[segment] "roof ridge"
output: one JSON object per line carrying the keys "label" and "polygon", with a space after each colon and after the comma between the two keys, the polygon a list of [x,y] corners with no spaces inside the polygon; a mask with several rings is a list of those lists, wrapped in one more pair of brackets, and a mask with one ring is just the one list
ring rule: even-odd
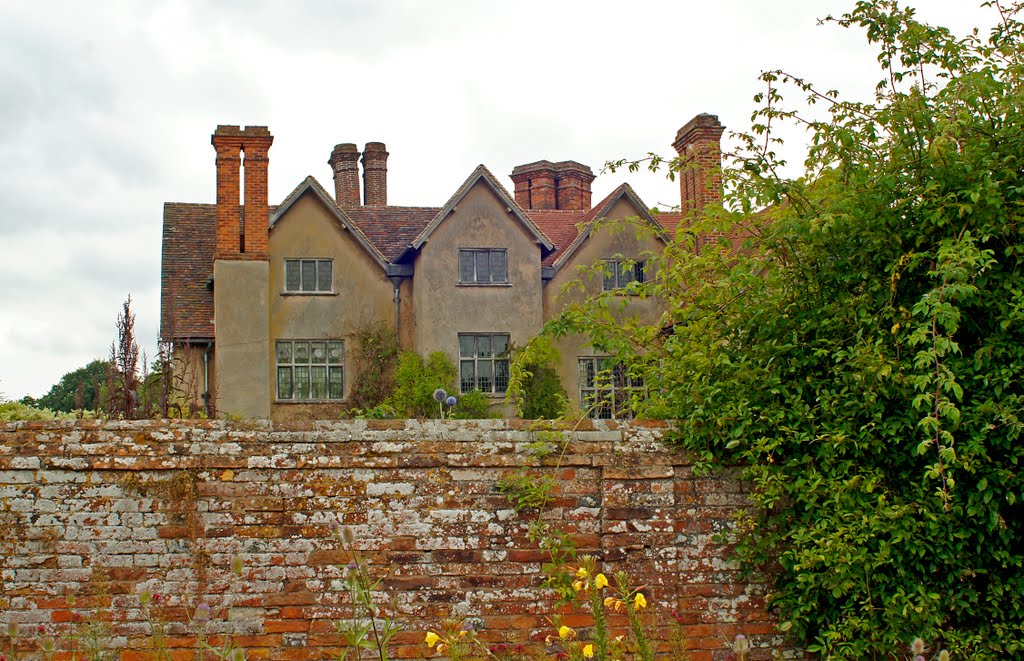
{"label": "roof ridge", "polygon": [[435,206],[412,206],[390,205],[384,206],[368,206],[346,207],[339,207],[347,212],[351,212],[387,210],[399,210],[422,211],[438,211],[443,207]]}

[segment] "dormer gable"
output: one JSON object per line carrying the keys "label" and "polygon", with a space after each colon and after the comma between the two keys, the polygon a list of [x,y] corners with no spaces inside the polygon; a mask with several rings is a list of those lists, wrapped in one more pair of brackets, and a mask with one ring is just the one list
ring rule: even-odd
{"label": "dormer gable", "polygon": [[649,226],[652,234],[666,243],[670,241],[669,235],[652,215],[641,199],[629,184],[624,183],[611,192],[586,214],[578,224],[577,229],[578,234],[569,245],[562,248],[551,265],[556,272],[572,260],[573,256],[584,242],[589,238],[595,227],[599,225],[601,220],[607,218],[617,204],[624,202],[632,208],[641,224]]}
{"label": "dormer gable", "polygon": [[419,250],[429,239],[438,226],[455,211],[460,203],[475,186],[486,186],[504,205],[506,213],[526,231],[541,248],[542,256],[554,251],[554,245],[533,222],[488,169],[482,164],[477,167],[424,229],[410,244],[410,250]]}
{"label": "dormer gable", "polygon": [[285,218],[292,207],[305,195],[309,195],[320,202],[330,215],[340,230],[350,233],[360,247],[364,249],[374,262],[386,272],[388,263],[384,255],[378,250],[361,229],[346,213],[327,192],[313,176],[307,176],[285,199],[270,217],[270,230],[272,234],[275,226]]}

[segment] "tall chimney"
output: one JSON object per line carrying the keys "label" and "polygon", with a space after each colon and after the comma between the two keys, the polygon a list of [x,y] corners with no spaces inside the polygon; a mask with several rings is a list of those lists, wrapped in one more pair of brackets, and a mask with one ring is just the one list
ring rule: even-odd
{"label": "tall chimney", "polygon": [[681,159],[679,176],[681,196],[681,208],[684,213],[691,211],[701,212],[705,205],[721,202],[722,183],[720,139],[725,127],[720,124],[717,116],[708,114],[699,114],[678,130],[673,146]]}
{"label": "tall chimney", "polygon": [[215,255],[217,259],[239,255],[241,251],[241,240],[242,228],[240,212],[241,131],[237,125],[218,125],[215,132],[211,137],[211,142],[216,151],[216,242]]}
{"label": "tall chimney", "polygon": [[342,207],[359,207],[361,202],[359,176],[359,167],[358,162],[360,155],[356,145],[352,143],[345,143],[336,145],[328,161],[333,171],[337,204]]}
{"label": "tall chimney", "polygon": [[515,198],[518,205],[525,209],[557,209],[557,203],[555,183],[556,179],[555,166],[546,159],[528,164],[516,166],[510,176],[515,186]]}
{"label": "tall chimney", "polygon": [[273,141],[273,137],[266,126],[251,126],[244,128],[242,148],[244,153],[244,214],[242,251],[257,259],[269,259],[268,234],[269,230],[268,175],[268,153]]}
{"label": "tall chimney", "polygon": [[[254,126],[241,129],[236,125],[219,125],[210,139],[217,153],[216,160],[217,177],[216,240],[215,259],[240,258],[244,253],[248,258],[266,259],[268,252],[268,231],[269,217],[268,194],[268,151],[274,140],[266,126]],[[240,214],[242,152],[245,156],[245,180],[244,205]]]}
{"label": "tall chimney", "polygon": [[590,210],[592,202],[591,185],[595,177],[591,169],[587,166],[574,161],[564,161],[555,164],[556,178],[556,203],[558,209],[573,210]]}
{"label": "tall chimney", "polygon": [[378,142],[370,142],[365,145],[362,160],[364,171],[364,205],[369,206],[387,206],[387,160],[388,154],[384,143]]}

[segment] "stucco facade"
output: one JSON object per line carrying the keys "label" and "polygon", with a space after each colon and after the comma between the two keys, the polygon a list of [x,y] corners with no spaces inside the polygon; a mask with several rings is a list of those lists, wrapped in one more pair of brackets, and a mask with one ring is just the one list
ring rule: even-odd
{"label": "stucco facade", "polygon": [[[380,322],[395,329],[402,347],[422,354],[442,350],[459,369],[459,389],[482,389],[500,409],[507,380],[509,348],[525,344],[575,296],[588,296],[611,288],[600,276],[586,279],[582,292],[564,294],[565,284],[578,277],[582,267],[599,263],[632,265],[619,278],[650,278],[655,275],[646,258],[662,249],[682,215],[666,213],[654,217],[626,183],[591,206],[592,170],[576,161],[539,161],[514,168],[512,194],[483,166],[478,166],[441,207],[397,207],[387,205],[387,151],[382,143],[369,143],[363,153],[365,191],[359,191],[359,150],[351,143],[336,146],[329,161],[334,175],[334,195],[309,176],[276,208],[266,198],[268,151],[273,139],[264,127],[219,127],[212,140],[217,150],[217,204],[165,204],[162,319],[162,339],[174,343],[183,366],[203,374],[202,389],[216,415],[284,420],[337,417],[345,412],[353,383],[357,333]],[[579,403],[586,386],[579,375],[599,357],[585,337],[559,339],[561,361],[557,370],[570,400]],[[715,117],[700,115],[681,129],[674,144],[682,159],[702,163],[722,135]],[[661,310],[658,300],[630,298],[625,312],[655,323]],[[715,200],[705,190],[698,203]],[[693,200],[682,199],[682,208],[694,208]]]}

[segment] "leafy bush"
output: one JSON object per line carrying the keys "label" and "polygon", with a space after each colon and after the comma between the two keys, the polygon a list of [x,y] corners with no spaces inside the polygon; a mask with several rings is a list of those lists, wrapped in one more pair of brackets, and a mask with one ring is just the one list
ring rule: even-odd
{"label": "leafy bush", "polygon": [[412,351],[403,351],[398,358],[398,365],[395,372],[395,390],[387,400],[387,404],[400,415],[412,418],[437,418],[440,414],[438,403],[432,398],[436,389],[455,390],[457,371],[455,366],[445,353],[439,351],[429,354],[425,362],[419,354]]}
{"label": "leafy bush", "polygon": [[568,410],[568,398],[555,369],[559,359],[559,354],[548,336],[542,335],[532,339],[522,348],[515,351],[510,369],[510,381],[507,393],[507,400],[513,404],[519,417],[526,419],[556,419]]}
{"label": "leafy bush", "polygon": [[[810,652],[834,659],[888,658],[919,635],[963,659],[1019,658],[1024,651],[1024,423],[1024,234],[1024,27],[1017,18],[1022,7],[990,3],[997,26],[987,41],[924,25],[893,1],[858,2],[852,12],[833,21],[845,28],[861,28],[878,48],[883,77],[874,104],[848,102],[784,71],[766,72],[752,134],[736,136],[741,146],[725,172],[726,207],[708,207],[666,251],[654,280],[637,285],[667,302],[665,319],[657,326],[602,323],[601,307],[578,306],[551,325],[557,332],[585,332],[643,375],[653,405],[677,420],[677,441],[707,468],[739,464],[752,486],[753,514],[735,549],[748,571],[777,568],[769,601],[790,633]],[[813,133],[803,179],[780,179],[776,127],[795,119]],[[790,108],[782,94],[787,88],[818,105]],[[695,251],[693,236],[726,236]]]}
{"label": "leafy bush", "polygon": [[452,407],[450,417],[454,419],[483,419],[497,417],[490,412],[491,399],[480,390],[472,390],[457,397],[457,401],[456,406]]}
{"label": "leafy bush", "polygon": [[398,361],[399,349],[397,338],[393,327],[383,321],[358,330],[356,334],[356,349],[354,357],[354,375],[350,399],[351,406],[359,409],[374,410],[392,394],[395,388],[395,369]]}
{"label": "leafy bush", "polygon": [[52,420],[61,417],[75,417],[45,408],[36,408],[20,402],[9,401],[11,402],[0,402],[0,421],[43,420]]}

